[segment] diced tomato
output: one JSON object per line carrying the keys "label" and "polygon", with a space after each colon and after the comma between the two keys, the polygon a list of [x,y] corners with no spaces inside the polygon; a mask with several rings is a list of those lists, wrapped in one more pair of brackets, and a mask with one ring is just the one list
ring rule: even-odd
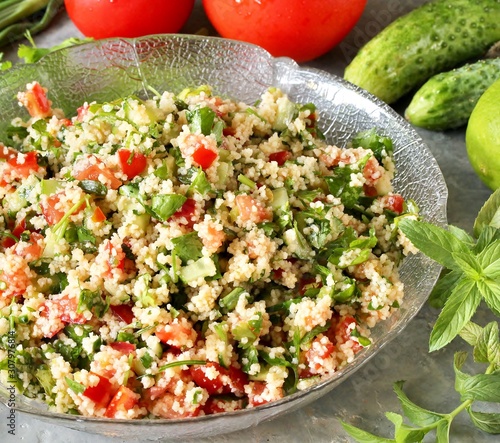
{"label": "diced tomato", "polygon": [[376,197],[378,194],[378,192],[375,186],[364,184],[363,187],[363,189],[365,196],[370,197]]}
{"label": "diced tomato", "polygon": [[214,414],[229,411],[239,410],[243,408],[242,401],[243,400],[239,400],[221,397],[210,397],[203,406],[203,410],[206,415]]}
{"label": "diced tomato", "polygon": [[15,254],[24,257],[28,261],[32,261],[36,260],[41,257],[43,251],[43,247],[39,243],[44,237],[40,234],[36,232],[32,232],[28,242],[21,242],[16,244],[14,250]]}
{"label": "diced tomato", "polygon": [[195,214],[196,208],[196,202],[193,198],[189,198],[184,202],[183,206],[170,217],[169,220],[177,220],[183,218],[187,221],[184,224],[190,228],[192,228],[197,221],[193,220]]}
{"label": "diced tomato", "polygon": [[16,173],[26,179],[30,174],[39,170],[39,166],[37,162],[37,154],[35,151],[31,151],[25,154],[15,153],[17,154],[12,153],[6,154],[8,155],[7,162],[10,166]]}
{"label": "diced tomato", "polygon": [[[153,401],[146,398],[144,404],[150,412],[156,416],[169,419],[178,419],[198,416],[202,410],[202,405],[194,405],[189,401],[187,403],[185,398],[179,398],[179,396],[169,392],[168,392]],[[173,406],[176,402],[177,407]],[[179,402],[181,406],[179,409]]]}
{"label": "diced tomato", "polygon": [[298,290],[300,295],[303,296],[306,292],[307,290],[312,289],[316,289],[322,287],[322,283],[321,282],[317,282],[315,277],[313,276],[305,276],[300,280]]}
{"label": "diced tomato", "polygon": [[42,213],[48,225],[52,226],[56,224],[61,220],[64,215],[64,211],[56,208],[60,201],[60,197],[59,194],[53,194],[46,199],[41,205]]}
{"label": "diced tomato", "polygon": [[124,304],[120,305],[111,305],[110,307],[111,311],[127,324],[128,324],[132,323],[134,319],[134,315],[132,310],[132,306],[128,304]]}
{"label": "diced tomato", "polygon": [[235,199],[236,205],[239,211],[239,217],[243,222],[250,221],[256,223],[260,223],[266,221],[271,221],[273,216],[271,211],[263,206],[260,202],[251,196],[245,194],[237,195]]}
{"label": "diced tomato", "polygon": [[287,160],[289,160],[292,156],[292,154],[288,151],[278,151],[280,152],[276,152],[269,155],[269,161],[276,161],[279,166],[283,166]]}
{"label": "diced tomato", "polygon": [[265,382],[256,381],[248,383],[252,390],[248,395],[249,405],[255,407],[267,403],[268,401],[262,398],[262,395],[265,390],[266,386]]}
{"label": "diced tomato", "polygon": [[52,115],[51,102],[47,99],[46,90],[38,82],[34,82],[28,86],[27,90],[18,94],[18,99],[27,110],[32,117],[44,118]]}
{"label": "diced tomato", "polygon": [[98,374],[91,372],[92,375],[99,377],[99,383],[95,386],[91,386],[87,387],[83,393],[83,395],[95,402],[97,406],[102,407],[107,407],[112,397],[112,385],[109,379]]}
{"label": "diced tomato", "polygon": [[197,334],[192,325],[186,318],[177,318],[168,324],[157,328],[156,335],[163,343],[181,349],[186,348],[190,348],[194,346],[197,338]]}
{"label": "diced tomato", "polygon": [[223,130],[223,135],[226,136],[234,136],[236,134],[236,130],[232,127],[225,127]]}
{"label": "diced tomato", "polygon": [[[19,239],[21,235],[26,229],[26,218],[23,218],[15,227],[12,232],[12,235]],[[5,237],[2,242],[2,246],[6,248],[8,248],[16,244],[15,240],[10,237]]]}
{"label": "diced tomato", "polygon": [[106,220],[106,216],[100,207],[97,206],[94,211],[92,217],[91,217],[93,222],[98,223],[102,222]]}
{"label": "diced tomato", "polygon": [[78,162],[73,173],[74,178],[78,180],[90,180],[99,181],[99,177],[103,176],[111,189],[117,189],[123,184],[120,180],[116,178],[112,170],[107,167],[99,160],[95,160],[91,157]]}
{"label": "diced tomato", "polygon": [[81,313],[77,312],[78,308],[78,301],[75,297],[71,297],[71,298],[67,295],[57,295],[52,301],[57,307],[59,314],[61,320],[66,323],[70,323],[83,324],[87,322],[86,317]]}
{"label": "diced tomato", "polygon": [[[241,370],[232,366],[228,370],[219,364],[214,362],[207,362],[206,365],[196,365],[190,366],[190,373],[195,383],[199,386],[207,390],[210,395],[223,394],[228,394],[233,393],[240,396],[244,394],[244,387],[248,382],[248,376]],[[218,373],[213,377],[214,372]]]}
{"label": "diced tomato", "polygon": [[109,343],[109,346],[115,350],[116,350],[123,353],[123,354],[127,355],[134,352],[136,349],[136,345],[132,343],[126,342],[111,342],[113,343]]}
{"label": "diced tomato", "polygon": [[140,398],[140,396],[132,391],[132,390],[125,386],[121,386],[111,400],[105,412],[105,417],[111,418],[115,418],[119,412],[125,413],[132,408],[137,405]]}
{"label": "diced tomato", "polygon": [[110,240],[105,240],[105,242],[102,253],[106,256],[107,265],[105,270],[103,271],[102,276],[107,278],[109,277],[113,277],[113,271],[116,270],[120,271],[124,271],[125,267],[125,262],[126,256],[121,247],[118,247],[112,244]]}
{"label": "diced tomato", "polygon": [[357,341],[353,340],[351,334],[354,329],[357,325],[356,320],[351,316],[346,316],[336,327],[336,336],[340,336],[342,343],[352,340],[353,344],[352,349],[354,353],[360,351],[363,347]]}
{"label": "diced tomato", "polygon": [[376,183],[376,182],[382,175],[379,169],[380,166],[378,160],[374,157],[370,157],[366,163],[363,171],[363,175],[368,185],[372,185]]}
{"label": "diced tomato", "polygon": [[140,174],[146,169],[147,163],[147,157],[143,154],[139,152],[133,152],[127,149],[120,149],[117,151],[118,155],[120,164],[122,171],[126,174],[128,179],[130,180]]}
{"label": "diced tomato", "polygon": [[84,103],[84,105],[80,106],[77,110],[77,120],[81,122],[82,122],[85,116],[88,112],[89,108],[89,104],[88,103]]}
{"label": "diced tomato", "polygon": [[402,213],[404,209],[404,198],[399,194],[390,194],[392,195],[387,195],[382,198],[382,205],[389,210],[398,214]]}
{"label": "diced tomato", "polygon": [[200,145],[194,152],[192,156],[193,160],[200,166],[205,170],[209,168],[214,162],[218,155],[217,153],[210,149],[205,148],[203,145]]}

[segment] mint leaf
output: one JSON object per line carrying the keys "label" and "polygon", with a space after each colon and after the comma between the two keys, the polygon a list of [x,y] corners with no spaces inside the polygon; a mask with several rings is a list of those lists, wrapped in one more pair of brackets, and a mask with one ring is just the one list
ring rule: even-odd
{"label": "mint leaf", "polygon": [[430,336],[429,348],[430,352],[440,349],[452,341],[471,318],[475,312],[481,300],[481,293],[477,290],[477,283],[465,277],[459,280],[452,292],[441,312],[434,326]]}
{"label": "mint leaf", "polygon": [[452,253],[459,254],[471,254],[470,249],[450,232],[442,228],[429,223],[408,218],[404,218],[398,224],[399,228],[420,251],[432,259],[449,269],[459,271],[460,269],[453,258]]}
{"label": "mint leaf", "polygon": [[457,239],[466,244],[471,248],[475,245],[475,241],[473,237],[469,235],[466,231],[462,229],[452,225],[448,225],[448,228],[449,232],[453,234]]}
{"label": "mint leaf", "polygon": [[376,436],[368,432],[353,426],[341,420],[341,424],[345,431],[359,443],[395,443],[397,440],[392,440]]}
{"label": "mint leaf", "polygon": [[493,434],[500,434],[500,413],[489,413],[474,411],[470,408],[467,408],[467,411],[471,419],[476,427],[488,433]]}
{"label": "mint leaf", "polygon": [[500,282],[488,280],[486,283],[482,281],[478,282],[478,288],[480,292],[486,303],[490,309],[496,316],[500,317],[500,298],[498,294],[500,294]]}
{"label": "mint leaf", "polygon": [[455,385],[455,390],[461,395],[464,391],[464,386],[466,382],[471,376],[461,371],[461,369],[467,358],[467,352],[460,351],[455,353],[454,358]]}
{"label": "mint leaf", "polygon": [[469,321],[459,333],[460,337],[466,341],[470,346],[475,346],[477,342],[479,337],[482,333],[483,328],[476,324],[471,321]]}
{"label": "mint leaf", "polygon": [[397,381],[393,386],[394,391],[401,403],[403,410],[405,414],[415,425],[425,427],[433,424],[440,420],[442,420],[444,416],[440,414],[429,411],[417,405],[410,400],[403,391],[403,387],[404,381]]}
{"label": "mint leaf", "polygon": [[456,284],[460,279],[464,277],[463,272],[459,271],[450,271],[445,274],[441,276],[432,290],[428,300],[430,305],[435,308],[439,309],[443,308],[444,305],[451,294]]}
{"label": "mint leaf", "polygon": [[480,374],[471,376],[464,381],[463,386],[463,390],[461,393],[462,401],[469,400],[491,402],[500,402],[500,372],[497,371],[490,374]]}
{"label": "mint leaf", "polygon": [[484,327],[478,337],[474,350],[474,357],[475,361],[483,363],[494,363],[498,361],[500,353],[499,331],[498,322],[491,322]]}
{"label": "mint leaf", "polygon": [[418,442],[422,440],[429,429],[423,429],[413,428],[404,424],[402,416],[398,414],[390,412],[386,412],[386,416],[390,421],[394,423],[395,427],[395,436],[396,442]]}
{"label": "mint leaf", "polygon": [[450,424],[451,426],[451,420],[442,420],[438,425],[436,431],[436,443],[447,443],[450,441],[449,438]]}
{"label": "mint leaf", "polygon": [[452,257],[453,257],[457,265],[469,279],[477,281],[482,274],[482,269],[480,264],[478,260],[474,255],[470,254],[459,254],[452,253]]}
{"label": "mint leaf", "polygon": [[474,224],[473,231],[476,238],[480,238],[479,237],[484,228],[488,225],[498,229],[500,229],[500,187],[490,196],[483,206],[479,212]]}
{"label": "mint leaf", "polygon": [[178,194],[157,194],[152,197],[151,204],[151,210],[155,218],[162,221],[166,221],[176,212],[181,208],[186,200],[187,200],[185,196]]}
{"label": "mint leaf", "polygon": [[500,240],[500,229],[495,228],[490,226],[485,226],[480,235],[477,242],[474,248],[475,253],[479,253],[492,243]]}
{"label": "mint leaf", "polygon": [[478,260],[480,264],[484,270],[484,275],[489,278],[495,280],[500,280],[500,239],[486,246],[478,255]]}

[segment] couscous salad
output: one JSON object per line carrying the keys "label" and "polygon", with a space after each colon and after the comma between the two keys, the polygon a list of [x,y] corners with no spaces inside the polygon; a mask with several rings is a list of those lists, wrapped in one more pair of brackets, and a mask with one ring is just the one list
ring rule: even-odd
{"label": "couscous salad", "polygon": [[254,106],[213,95],[208,85],[182,91],[178,96],[166,91],[147,100],[132,96],[105,103],[84,103],[71,118],[51,106],[48,91],[35,81],[17,96],[32,118],[14,120],[8,131],[10,141],[0,147],[0,372],[3,382],[13,381],[22,394],[45,401],[52,411],[113,418],[182,418],[254,407],[276,400],[318,382],[352,361],[356,353],[371,344],[369,329],[390,316],[403,303],[403,286],[398,277],[398,263],[414,249],[397,228],[398,217],[415,216],[416,207],[392,191],[391,181],[395,173],[391,140],[372,129],[356,136],[346,149],[327,144],[317,125],[319,113],[313,104],[295,104],[279,89],[269,88]]}

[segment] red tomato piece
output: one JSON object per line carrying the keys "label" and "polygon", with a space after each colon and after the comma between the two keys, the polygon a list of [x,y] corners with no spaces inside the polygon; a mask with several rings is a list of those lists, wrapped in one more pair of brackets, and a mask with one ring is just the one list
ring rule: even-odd
{"label": "red tomato piece", "polygon": [[195,223],[194,217],[196,209],[196,202],[194,199],[188,198],[183,205],[179,210],[175,212],[169,220],[175,219],[179,219],[184,218],[186,221],[186,225],[191,229]]}
{"label": "red tomato piece", "polygon": [[254,1],[216,0],[203,0],[204,9],[211,23],[222,37],[240,40],[260,45],[270,52],[274,57],[287,56],[299,62],[311,60],[327,52],[339,43],[350,32],[361,16],[366,4],[367,0],[276,0]]}
{"label": "red tomato piece", "polygon": [[127,324],[128,324],[132,323],[134,319],[134,315],[132,310],[132,306],[128,304],[124,304],[120,305],[111,305],[110,307],[111,311]]}
{"label": "red tomato piece", "polygon": [[136,345],[132,343],[126,342],[113,342],[109,344],[111,348],[120,352],[127,355],[136,351]]}
{"label": "red tomato piece", "polygon": [[[23,218],[15,227],[12,231],[12,235],[18,239],[18,241],[21,235],[26,229],[26,218]],[[8,248],[16,244],[15,240],[10,237],[5,237],[2,242],[2,246],[6,248]]]}
{"label": "red tomato piece", "polygon": [[26,178],[34,172],[38,171],[39,167],[37,160],[37,154],[35,151],[31,151],[25,154],[20,154],[20,156],[24,158],[20,160],[18,155],[12,157],[7,160],[8,164],[19,174],[23,177]]}
{"label": "red tomato piece", "polygon": [[115,418],[119,412],[125,413],[127,411],[131,409],[138,404],[140,396],[132,391],[131,389],[125,386],[121,386],[111,400],[105,412],[105,417],[111,418]]}
{"label": "red tomato piece", "polygon": [[277,162],[279,166],[283,166],[287,160],[289,160],[292,156],[292,154],[288,151],[278,151],[280,152],[276,152],[269,155],[269,161],[275,161]]}
{"label": "red tomato piece", "polygon": [[91,386],[87,387],[83,393],[83,395],[95,402],[97,406],[103,407],[107,407],[112,397],[112,385],[109,379],[98,374],[90,372],[90,373],[99,377],[99,383],[95,386]]}
{"label": "red tomato piece", "polygon": [[77,164],[77,168],[73,172],[73,176],[78,180],[90,180],[99,181],[99,177],[103,176],[111,189],[117,189],[123,184],[120,180],[116,178],[112,170],[107,167],[100,161],[94,162],[90,157],[81,161]]}
{"label": "red tomato piece", "polygon": [[382,202],[383,206],[389,210],[398,214],[402,213],[404,209],[404,198],[399,194],[393,194],[391,195],[387,195],[382,198]]}
{"label": "red tomato piece", "polygon": [[75,25],[85,36],[99,39],[113,37],[137,37],[150,34],[178,33],[191,14],[194,4],[194,0],[127,0],[123,1],[81,0],[65,0],[66,11]]}
{"label": "red tomato piece", "polygon": [[78,108],[77,109],[77,120],[81,122],[82,122],[84,118],[87,114],[89,109],[89,107],[88,103],[86,103]]}
{"label": "red tomato piece", "polygon": [[130,180],[140,174],[146,169],[147,163],[147,159],[145,155],[141,153],[137,152],[133,152],[127,149],[121,149],[117,151],[118,153],[119,160],[122,171],[126,174],[128,179]]}
{"label": "red tomato piece", "polygon": [[193,380],[197,385],[207,390],[209,395],[224,394],[228,394],[233,393],[240,396],[244,394],[244,387],[248,382],[248,377],[242,370],[232,366],[227,369],[223,367],[219,364],[214,362],[207,362],[206,365],[195,365],[190,367],[190,373]]}
{"label": "red tomato piece", "polygon": [[250,392],[248,395],[249,405],[255,407],[267,403],[268,401],[262,398],[262,395],[265,390],[266,386],[265,382],[256,381],[254,382],[250,382],[249,385],[251,388]]}
{"label": "red tomato piece", "polygon": [[58,194],[54,194],[49,196],[45,202],[41,204],[42,213],[48,225],[52,226],[56,224],[61,220],[64,215],[64,211],[56,208],[60,201],[60,197]]}
{"label": "red tomato piece", "polygon": [[96,223],[98,223],[102,222],[106,220],[106,216],[100,207],[97,206],[94,211],[92,217],[92,221]]}
{"label": "red tomato piece", "polygon": [[244,222],[249,221],[256,223],[260,223],[266,221],[271,221],[273,216],[271,211],[263,206],[260,202],[251,196],[245,194],[237,195],[235,199],[236,205],[239,211],[239,215],[240,219]]}
{"label": "red tomato piece", "polygon": [[38,243],[44,238],[40,233],[35,232],[30,233],[30,238],[26,245],[26,242],[21,243],[17,243],[14,250],[15,254],[24,257],[28,261],[32,261],[36,260],[42,256],[43,250],[42,246]]}
{"label": "red tomato piece", "polygon": [[204,170],[208,169],[214,162],[218,155],[217,153],[210,149],[205,148],[204,146],[200,145],[194,152],[192,156],[193,160]]}
{"label": "red tomato piece", "polygon": [[46,118],[52,115],[51,102],[47,99],[46,90],[38,82],[34,82],[29,85],[28,86],[27,90],[18,94],[18,99],[27,110],[32,117]]}
{"label": "red tomato piece", "polygon": [[177,318],[168,324],[160,327],[156,330],[156,336],[164,343],[179,349],[186,348],[184,347],[190,348],[194,346],[197,338],[197,334],[192,325],[187,319],[181,318],[182,319]]}

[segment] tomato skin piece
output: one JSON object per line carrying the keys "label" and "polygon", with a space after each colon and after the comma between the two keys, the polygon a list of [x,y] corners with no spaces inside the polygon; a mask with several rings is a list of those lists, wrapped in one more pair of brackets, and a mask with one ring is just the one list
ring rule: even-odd
{"label": "tomato skin piece", "polygon": [[132,310],[132,306],[127,304],[124,304],[120,305],[111,305],[110,307],[111,311],[127,324],[128,324],[132,323],[134,319],[134,315]]}
{"label": "tomato skin piece", "polygon": [[327,52],[339,43],[353,28],[363,13],[367,0],[277,0],[255,1],[217,0],[203,0],[203,6],[212,25],[222,37],[244,41],[260,45],[275,57],[284,56],[290,57],[299,62],[304,62],[319,57]]}
{"label": "tomato skin piece", "polygon": [[136,351],[136,345],[132,343],[126,342],[113,342],[108,345],[113,349],[123,353],[123,354],[127,355]]}
{"label": "tomato skin piece", "polygon": [[123,173],[127,175],[128,181],[139,175],[146,169],[147,163],[147,159],[145,155],[141,153],[137,152],[133,152],[127,149],[120,149],[117,151],[121,168]]}
{"label": "tomato skin piece", "polygon": [[96,207],[91,217],[93,222],[98,223],[102,222],[106,220],[106,216],[100,207]]}
{"label": "tomato skin piece", "polygon": [[56,224],[61,220],[64,215],[64,212],[58,209],[56,209],[56,205],[59,203],[60,199],[58,194],[54,194],[49,196],[45,202],[41,205],[42,213],[48,225],[52,226]]}
{"label": "tomato skin piece", "polygon": [[213,163],[217,157],[217,153],[210,149],[205,148],[205,147],[200,145],[195,151],[192,156],[193,160],[204,170],[208,169]]}
{"label": "tomato skin piece", "polygon": [[382,203],[384,207],[395,213],[400,214],[403,212],[404,208],[404,198],[399,194],[393,194],[391,195],[387,195],[382,198]]}
{"label": "tomato skin piece", "polygon": [[105,417],[110,418],[115,418],[118,412],[125,412],[131,409],[138,404],[139,396],[135,393],[129,388],[125,386],[120,386],[120,387],[111,400],[105,411]]}
{"label": "tomato skin piece", "polygon": [[[14,228],[12,231],[12,235],[16,237],[19,241],[19,239],[21,235],[26,229],[26,218],[23,218]],[[10,237],[5,237],[3,241],[2,240],[2,245],[4,248],[8,248],[15,245],[17,243]]]}
{"label": "tomato skin piece", "polygon": [[117,1],[107,0],[65,0],[66,11],[75,25],[85,36],[100,39],[114,37],[137,37],[150,34],[175,33],[181,29],[191,14],[194,4],[194,0],[122,0]]}
{"label": "tomato skin piece", "polygon": [[276,152],[269,155],[269,161],[276,161],[278,164],[278,166],[283,166],[287,160],[289,160],[292,156],[290,152],[288,151],[278,151],[280,152]]}
{"label": "tomato skin piece", "polygon": [[99,406],[103,407],[107,407],[111,400],[112,396],[112,385],[109,379],[93,372],[92,374],[99,377],[99,383],[95,386],[91,386],[87,387],[83,393],[83,395],[95,402]]}
{"label": "tomato skin piece", "polygon": [[28,86],[27,90],[18,94],[18,99],[28,111],[31,116],[34,117],[44,118],[52,115],[51,102],[47,99],[46,91],[38,82],[34,82]]}

